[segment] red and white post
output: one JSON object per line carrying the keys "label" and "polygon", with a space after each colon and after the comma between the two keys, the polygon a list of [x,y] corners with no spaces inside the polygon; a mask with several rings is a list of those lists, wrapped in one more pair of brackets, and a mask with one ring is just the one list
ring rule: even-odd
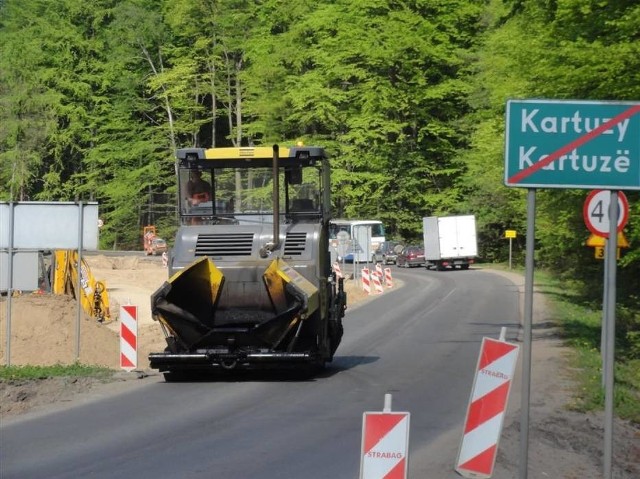
{"label": "red and white post", "polygon": [[120,308],[120,319],[121,323],[120,334],[120,368],[129,372],[137,368],[137,336],[138,332],[137,319],[137,306],[127,305]]}
{"label": "red and white post", "polygon": [[367,268],[362,268],[362,281],[363,291],[370,295],[371,292],[371,283],[369,269]]}
{"label": "red and white post", "polygon": [[382,283],[382,273],[377,271],[372,274],[372,279],[374,287],[375,293],[376,294],[382,294],[384,291]]}
{"label": "red and white post", "polygon": [[340,266],[338,262],[334,262],[332,266],[335,273],[337,279],[339,279],[343,278],[343,274],[342,274]]}
{"label": "red and white post", "polygon": [[471,478],[488,478],[492,476],[500,437],[511,385],[519,351],[519,346],[502,341],[485,337],[483,339],[470,400],[465,421],[464,431],[456,463],[455,470],[464,477]]}
{"label": "red and white post", "polygon": [[391,270],[390,268],[386,268],[384,269],[385,275],[385,283],[388,288],[394,287],[393,286],[393,282]]}

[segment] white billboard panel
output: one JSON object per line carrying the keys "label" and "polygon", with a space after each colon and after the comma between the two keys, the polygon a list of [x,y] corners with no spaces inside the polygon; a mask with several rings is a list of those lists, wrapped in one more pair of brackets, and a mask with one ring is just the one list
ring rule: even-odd
{"label": "white billboard panel", "polygon": [[[80,209],[83,213],[82,218],[82,248],[88,250],[98,250],[98,204],[94,202],[84,203],[81,208],[79,203],[69,202],[18,202],[13,204],[13,249],[79,249]],[[3,201],[0,205],[0,248],[4,249],[9,248],[11,238],[10,223],[10,204]]]}

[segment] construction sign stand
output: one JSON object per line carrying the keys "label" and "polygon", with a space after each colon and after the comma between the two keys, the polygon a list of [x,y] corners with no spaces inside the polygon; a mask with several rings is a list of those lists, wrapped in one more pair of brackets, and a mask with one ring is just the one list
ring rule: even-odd
{"label": "construction sign stand", "polygon": [[363,425],[360,470],[360,479],[406,479],[408,471],[408,455],[410,414],[406,412],[391,412],[391,394],[385,394],[385,403],[383,412],[364,412],[363,417]]}
{"label": "construction sign stand", "polygon": [[130,373],[137,368],[137,336],[138,332],[137,319],[137,306],[130,305],[126,305],[120,307],[120,319],[121,323],[120,336],[120,368]]}
{"label": "construction sign stand", "polygon": [[503,341],[507,328],[502,328],[500,339],[483,338],[469,404],[464,425],[464,431],[456,463],[455,470],[464,477],[473,478],[488,478],[492,476],[509,395],[520,346]]}
{"label": "construction sign stand", "polygon": [[362,283],[363,291],[367,294],[371,294],[371,281],[370,277],[369,270],[368,268],[362,268],[361,277],[362,275]]}
{"label": "construction sign stand", "polygon": [[391,270],[390,268],[386,268],[384,269],[385,273],[385,283],[388,288],[392,288],[393,287],[393,283]]}

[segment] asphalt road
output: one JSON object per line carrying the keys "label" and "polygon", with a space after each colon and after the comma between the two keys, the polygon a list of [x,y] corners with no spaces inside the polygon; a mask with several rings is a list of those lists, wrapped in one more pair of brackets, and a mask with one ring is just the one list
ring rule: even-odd
{"label": "asphalt road", "polygon": [[460,478],[453,470],[482,336],[499,337],[501,326],[508,326],[507,340],[516,336],[518,323],[518,294],[515,286],[503,277],[481,270],[437,272],[418,268],[393,272],[406,285],[347,312],[344,339],[325,375],[306,381],[253,377],[194,383],[165,383],[160,375],[142,386],[73,408],[3,424],[0,430],[0,478],[131,478],[326,479],[355,478],[359,475],[363,411],[382,411],[385,393],[391,394],[393,411],[410,411],[409,477]]}

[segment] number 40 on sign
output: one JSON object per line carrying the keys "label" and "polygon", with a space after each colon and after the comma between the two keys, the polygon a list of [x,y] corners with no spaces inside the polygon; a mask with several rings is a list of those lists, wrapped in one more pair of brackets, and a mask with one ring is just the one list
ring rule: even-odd
{"label": "number 40 on sign", "polygon": [[[611,192],[607,190],[592,190],[589,194],[584,204],[583,211],[584,220],[587,227],[594,235],[606,238],[609,236],[610,227],[609,208],[610,204]],[[618,192],[618,206],[619,214],[617,220],[617,231],[621,232],[628,221],[629,207],[628,201],[623,192]]]}

